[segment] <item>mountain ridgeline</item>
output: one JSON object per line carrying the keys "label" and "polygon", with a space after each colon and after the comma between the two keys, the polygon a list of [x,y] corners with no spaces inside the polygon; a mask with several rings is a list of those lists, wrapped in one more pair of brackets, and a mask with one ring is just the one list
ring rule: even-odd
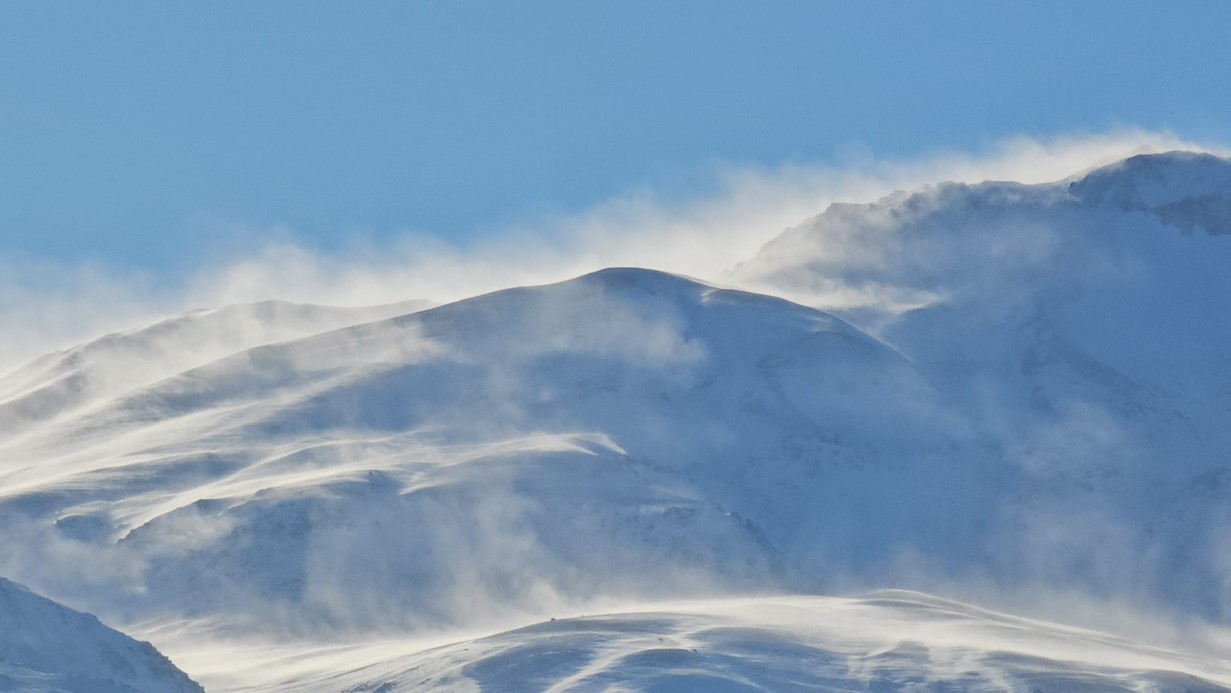
{"label": "mountain ridgeline", "polygon": [[1178,152],[1136,157],[1053,184],[941,184],[863,204],[838,204],[777,238],[716,285],[649,269],[611,268],[557,284],[510,289],[433,308],[417,304],[346,310],[277,305],[192,315],[49,356],[0,380],[0,535],[10,548],[0,555],[0,572],[121,624],[166,620],[208,623],[229,632],[287,637],[437,630],[544,616],[598,602],[970,585],[1077,591],[1100,598],[1137,600],[1186,617],[1223,623],[1231,618],[1231,318],[1231,160]]}

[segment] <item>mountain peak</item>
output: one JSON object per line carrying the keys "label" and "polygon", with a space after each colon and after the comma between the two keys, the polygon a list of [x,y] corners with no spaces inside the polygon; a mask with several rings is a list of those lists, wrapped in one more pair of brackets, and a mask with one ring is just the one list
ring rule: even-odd
{"label": "mountain peak", "polygon": [[1104,173],[1127,173],[1135,175],[1164,175],[1185,169],[1208,167],[1220,167],[1225,168],[1231,166],[1231,159],[1206,151],[1180,150],[1141,154],[1131,156],[1111,164],[1097,168],[1081,177],[1089,177]]}
{"label": "mountain peak", "polygon": [[653,293],[670,288],[678,289],[688,287],[708,286],[705,282],[689,277],[659,270],[636,267],[609,267],[589,273],[577,278],[580,283],[601,285],[607,288],[639,288],[649,293]]}
{"label": "mountain peak", "polygon": [[1204,152],[1173,151],[1165,153],[1138,155],[1095,170],[1068,184],[1069,192],[1084,203],[1153,214],[1163,221],[1188,231],[1201,230],[1213,234],[1231,233],[1231,159]]}

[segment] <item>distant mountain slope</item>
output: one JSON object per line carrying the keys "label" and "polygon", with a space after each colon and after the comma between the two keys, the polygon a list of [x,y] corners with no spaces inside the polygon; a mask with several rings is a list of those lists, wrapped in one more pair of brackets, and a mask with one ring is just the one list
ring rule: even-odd
{"label": "distant mountain slope", "polygon": [[1054,184],[1028,186],[1014,183],[942,184],[863,205],[837,205],[777,238],[735,272],[742,280],[808,300],[870,330],[911,359],[986,442],[988,453],[1016,468],[1016,500],[998,509],[1002,542],[1033,558],[1002,557],[1015,578],[1157,595],[1205,615],[1231,616],[1225,542],[1231,515],[1227,450],[1231,449],[1231,271],[1231,160],[1205,154],[1177,152],[1136,157]]}
{"label": "distant mountain slope", "polygon": [[37,595],[18,585],[0,577],[0,690],[39,693],[168,693],[202,690],[149,644],[136,641],[105,626],[92,616],[74,611]]}
{"label": "distant mountain slope", "polygon": [[[1151,647],[1106,634],[1009,616],[913,592],[883,591],[852,598],[812,597],[771,597],[649,604],[630,610],[554,620],[427,650],[394,640],[301,644],[297,653],[283,642],[264,655],[259,647],[232,657],[213,655],[204,679],[214,691],[338,691],[395,693],[409,691],[746,691],[878,691],[923,690],[994,692],[1152,691],[1156,693],[1213,693],[1231,690],[1231,667],[1224,661]],[[192,642],[186,637],[181,646],[191,650]]]}

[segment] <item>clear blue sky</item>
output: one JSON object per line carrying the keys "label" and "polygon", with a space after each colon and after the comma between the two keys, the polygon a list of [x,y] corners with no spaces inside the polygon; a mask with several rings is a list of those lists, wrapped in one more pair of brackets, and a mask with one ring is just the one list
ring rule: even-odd
{"label": "clear blue sky", "polygon": [[6,2],[0,5],[0,252],[163,269],[181,266],[216,243],[193,220],[206,216],[262,224],[287,223],[308,244],[329,248],[358,228],[375,240],[402,230],[429,231],[460,243],[504,224],[551,211],[579,210],[628,188],[647,186],[668,192],[701,189],[714,165],[823,161],[854,145],[886,157],[918,155],[939,148],[976,149],[1006,135],[1100,131],[1119,125],[1166,128],[1197,139],[1231,140],[1231,3],[1037,2],[424,2]]}

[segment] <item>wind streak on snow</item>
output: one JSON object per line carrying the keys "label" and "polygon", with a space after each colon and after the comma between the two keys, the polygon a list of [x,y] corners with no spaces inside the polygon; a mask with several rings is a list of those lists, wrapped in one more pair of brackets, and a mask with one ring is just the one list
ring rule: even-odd
{"label": "wind streak on snow", "polygon": [[203,627],[149,624],[137,633],[160,642],[214,691],[272,690],[471,690],[497,686],[505,689],[559,691],[617,686],[642,689],[668,683],[691,689],[742,687],[771,690],[804,685],[822,689],[855,690],[862,686],[959,685],[963,690],[990,691],[1037,685],[1058,690],[1084,686],[1105,690],[1151,690],[1159,686],[1213,691],[1231,685],[1231,667],[1222,661],[1144,645],[1102,633],[1005,615],[913,592],[887,591],[855,597],[783,596],[611,605],[574,617],[505,628],[480,637],[453,633],[453,644],[404,638],[341,643],[303,641],[296,644],[215,642]]}

